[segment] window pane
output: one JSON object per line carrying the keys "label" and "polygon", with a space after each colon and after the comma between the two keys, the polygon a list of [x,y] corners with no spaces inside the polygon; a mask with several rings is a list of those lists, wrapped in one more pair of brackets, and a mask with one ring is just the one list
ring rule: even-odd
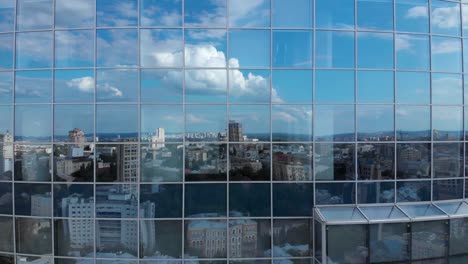
{"label": "window pane", "polygon": [[[230,48],[229,52],[230,58],[230,67],[239,67],[243,68],[256,67],[268,67],[270,64],[270,30],[231,30],[229,33]],[[233,62],[237,60],[237,64]]]}
{"label": "window pane", "polygon": [[[185,220],[184,229],[186,236],[184,249],[185,249],[184,253],[186,257],[195,259],[200,258],[225,258],[227,255],[226,243],[227,237],[227,229],[228,231],[226,220]],[[210,242],[209,238],[207,238],[208,234],[217,237],[224,238],[220,246],[211,250],[203,250],[205,244]],[[225,263],[223,261],[214,261],[215,264]],[[212,241],[214,247],[214,238]]]}
{"label": "window pane", "polygon": [[94,102],[95,87],[94,70],[56,70],[54,76],[55,78],[54,83],[55,87],[54,92],[54,98],[55,102],[62,103],[81,102],[85,103],[89,103]]}
{"label": "window pane", "polygon": [[229,162],[230,160],[229,169],[230,181],[270,181],[270,156],[271,150],[269,144],[253,144],[244,143],[242,144],[229,144]]}
{"label": "window pane", "polygon": [[134,102],[138,101],[138,70],[129,70],[101,69],[96,71],[96,102]]}
{"label": "window pane", "polygon": [[458,180],[451,179],[447,180],[435,180],[433,183],[433,200],[445,200],[462,199],[463,197],[463,181],[462,179]]}
{"label": "window pane", "polygon": [[316,31],[315,34],[316,38],[315,59],[315,68],[354,68],[354,55],[355,51],[354,44],[354,32],[325,31]]}
{"label": "window pane", "polygon": [[138,209],[137,205],[138,197],[137,185],[131,184],[122,184],[108,185],[100,184],[95,186],[96,192],[96,205],[95,210],[96,218],[136,218],[138,214]]}
{"label": "window pane", "polygon": [[53,37],[52,32],[30,32],[26,33],[20,33],[16,34],[16,68],[50,68],[52,65]]}
{"label": "window pane", "polygon": [[145,69],[140,69],[140,76],[141,100],[143,102],[177,102],[182,103],[183,79],[182,70],[167,70]]}
{"label": "window pane", "polygon": [[313,137],[312,134],[312,105],[273,105],[271,117],[272,119],[272,131],[273,141],[312,141]]}
{"label": "window pane", "polygon": [[[55,248],[54,253],[55,256],[71,256],[75,257],[82,256],[90,257],[94,256],[94,252],[93,248],[94,242],[94,221],[90,219],[91,220],[82,220],[62,219],[54,220],[54,244]],[[80,239],[75,238],[79,235]]]}
{"label": "window pane", "polygon": [[[178,218],[182,217],[182,185],[174,184],[140,184],[140,218]],[[145,214],[141,214],[142,212]]]}
{"label": "window pane", "polygon": [[430,130],[431,132],[430,115],[430,106],[416,106],[396,105],[396,120],[397,140],[402,141],[430,141],[431,139]]}
{"label": "window pane", "polygon": [[187,141],[220,141],[224,135],[225,138],[227,129],[226,124],[226,106],[222,105],[186,105],[185,110],[185,137]]}
{"label": "window pane", "polygon": [[[226,30],[197,30],[193,29],[184,31],[185,36],[185,67],[226,67],[227,55],[227,37]],[[235,63],[234,61],[229,63]]]}
{"label": "window pane", "polygon": [[396,66],[397,69],[412,70],[429,70],[430,61],[429,42],[429,37],[425,36],[416,35],[396,34],[396,61],[397,65]]}
{"label": "window pane", "polygon": [[[409,224],[405,223],[388,223],[384,224],[374,224],[369,226],[370,246],[369,253],[370,251],[370,261],[373,263],[378,263],[398,261],[404,261],[409,260],[410,255],[409,248],[408,249],[410,243]],[[392,250],[381,252],[380,247],[390,243],[395,246],[395,250]]]}
{"label": "window pane", "polygon": [[357,80],[357,101],[361,103],[394,103],[394,73],[389,71],[358,71]]}
{"label": "window pane", "polygon": [[103,182],[138,182],[138,153],[139,149],[137,144],[100,144],[96,146],[95,153],[97,166],[96,167],[96,181]]}
{"label": "window pane", "polygon": [[229,1],[229,26],[234,27],[270,27],[270,0],[260,0],[258,1],[247,2],[241,1]]}
{"label": "window pane", "polygon": [[[0,196],[2,199],[0,202],[0,214],[8,214],[12,215],[13,214],[12,191],[12,184],[10,183],[1,182],[0,185]],[[0,248],[2,247],[2,243],[0,241]],[[1,180],[5,180],[4,178],[0,178]]]}
{"label": "window pane", "polygon": [[306,0],[296,0],[293,6],[289,1],[285,0],[272,0],[272,27],[291,28],[311,28],[313,25],[313,2]]}
{"label": "window pane", "polygon": [[[447,247],[448,239],[447,225],[446,221],[423,221],[419,222],[413,222],[411,225],[411,259],[415,260],[439,257],[443,257],[446,256]],[[432,249],[423,253],[420,249],[421,247],[426,248]]]}
{"label": "window pane", "polygon": [[17,105],[15,108],[15,141],[41,141],[46,142],[51,140],[52,132],[52,110],[50,105]]}
{"label": "window pane", "polygon": [[354,105],[315,105],[314,136],[316,141],[354,141],[355,135],[354,136],[355,131],[354,118],[355,120]]}
{"label": "window pane", "polygon": [[11,217],[2,217],[4,216],[0,217],[0,230],[2,234],[2,236],[0,239],[0,250],[3,252],[13,252],[13,246],[14,242],[13,237],[13,218]]}
{"label": "window pane", "polygon": [[50,103],[52,99],[52,71],[49,70],[45,71],[16,71],[15,86],[15,102],[20,103]]}
{"label": "window pane", "polygon": [[431,147],[430,143],[407,143],[403,144],[397,144],[397,179],[408,179],[429,178],[431,174]]}
{"label": "window pane", "polygon": [[433,156],[434,160],[433,163],[434,173],[434,177],[439,178],[448,178],[463,177],[463,143],[433,143]]}
{"label": "window pane", "polygon": [[209,1],[189,0],[185,0],[184,5],[184,20],[185,26],[192,27],[226,27],[227,22],[226,13],[226,0],[214,1]]}
{"label": "window pane", "polygon": [[313,176],[313,151],[312,144],[296,144],[273,144],[273,180],[280,181],[311,181]]}
{"label": "window pane", "polygon": [[433,34],[450,35],[460,36],[461,33],[460,28],[460,4],[437,0],[431,0],[431,29]]}
{"label": "window pane", "polygon": [[[358,50],[357,67],[361,68],[391,69],[394,68],[394,45],[393,34],[387,33],[378,33],[361,32],[357,33],[358,41],[357,39]],[[377,60],[374,58],[380,58]]]}
{"label": "window pane", "polygon": [[55,0],[55,28],[90,28],[94,26],[95,18],[95,0]]}
{"label": "window pane", "polygon": [[53,0],[18,0],[17,9],[17,25],[16,23],[17,30],[30,30],[45,29],[49,29],[53,27]]}
{"label": "window pane", "polygon": [[395,152],[395,147],[393,143],[387,144],[384,143],[380,144],[376,143],[372,144],[362,143],[364,144],[358,144],[357,148],[358,170],[358,178],[362,180],[393,180],[395,177],[395,173],[394,168],[395,164],[394,159]]}
{"label": "window pane", "polygon": [[16,218],[16,249],[18,253],[30,254],[47,255],[52,254],[52,223],[50,219],[42,219],[20,218]]}
{"label": "window pane", "polygon": [[227,202],[226,184],[186,184],[185,187],[185,217],[215,217],[226,216],[226,200]]}
{"label": "window pane", "polygon": [[270,70],[229,70],[229,102],[260,102],[267,103],[271,101],[276,102],[280,102],[284,100],[278,95],[276,90],[270,91]]}
{"label": "window pane", "polygon": [[141,105],[141,141],[152,143],[151,147],[157,150],[165,147],[165,141],[174,141],[183,142],[182,138],[184,130],[184,124],[183,105]]}
{"label": "window pane", "polygon": [[[54,110],[54,141],[68,142],[81,143],[81,144],[87,141],[93,141],[94,137],[94,107],[91,105],[55,105]],[[79,147],[84,147],[83,144]]]}
{"label": "window pane", "polygon": [[[270,141],[270,109],[269,105],[230,105],[229,110],[229,141]],[[236,123],[240,125],[242,129],[240,130],[236,130]]]}
{"label": "window pane", "polygon": [[[3,140],[0,143],[11,143],[14,141],[9,138],[8,137],[13,131],[13,121],[14,123],[13,116],[13,106],[5,105],[1,105],[0,108],[2,115],[0,115],[0,135],[3,136]],[[12,140],[9,142],[7,141]]]}
{"label": "window pane", "polygon": [[145,220],[140,222],[140,257],[149,259],[154,258],[182,258],[182,221],[173,221],[175,220],[167,221]]}
{"label": "window pane", "polygon": [[[273,103],[288,102],[297,102],[312,103],[313,71],[306,70],[272,70],[272,77],[271,100]],[[231,76],[230,79],[231,82]]]}
{"label": "window pane", "polygon": [[311,256],[313,248],[312,243],[311,230],[313,229],[311,221],[307,219],[278,219],[273,221],[273,229],[278,231],[273,233],[273,246],[278,249],[273,252],[273,257],[284,257],[284,255],[294,257],[302,257]]}
{"label": "window pane", "polygon": [[[138,221],[132,220],[97,220],[95,223],[96,229],[95,233],[96,237],[95,249],[96,253],[96,257],[103,258],[114,256],[118,253],[119,259],[125,258],[129,259],[137,258],[138,253]],[[122,233],[125,229],[125,241],[122,242],[121,239],[115,239],[115,237],[120,238]],[[103,262],[106,264],[116,263],[114,259],[111,263],[107,262]]]}
{"label": "window pane", "polygon": [[357,136],[359,141],[390,141],[394,140],[394,107],[391,105],[357,105]]}
{"label": "window pane", "polygon": [[463,104],[463,92],[462,75],[450,74],[441,74],[434,73],[432,76],[432,104]]}
{"label": "window pane", "polygon": [[[312,214],[314,189],[312,183],[273,183],[273,216],[311,216]],[[297,205],[292,207],[291,204]]]}
{"label": "window pane", "polygon": [[227,148],[225,144],[207,144],[200,143],[196,144],[190,144],[185,146],[185,173],[186,181],[226,181],[227,177]]}
{"label": "window pane", "polygon": [[395,197],[395,184],[392,180],[391,182],[362,182],[358,183],[358,203],[364,204],[381,203],[394,203]]}
{"label": "window pane", "polygon": [[229,184],[229,205],[230,211],[229,213],[231,217],[235,217],[252,216],[252,217],[261,216],[269,217],[271,215],[270,188],[270,183],[239,183],[241,184],[233,183]]}
{"label": "window pane", "polygon": [[141,60],[140,62],[142,67],[182,67],[183,63],[183,38],[181,30],[171,29],[140,29],[140,56]]}
{"label": "window pane", "polygon": [[[0,43],[2,43],[2,45],[0,45],[0,55],[2,58],[2,60],[0,60],[0,69],[12,69],[13,67],[13,51],[14,45],[13,38],[13,34],[0,34]],[[0,15],[1,13],[1,6],[0,8]]]}
{"label": "window pane", "polygon": [[46,217],[51,217],[52,213],[51,184],[27,183],[15,183],[14,187],[15,189],[15,215],[31,216]]}
{"label": "window pane", "polygon": [[462,72],[462,54],[461,56],[462,49],[461,44],[461,40],[456,38],[451,38],[434,36],[430,39],[432,40],[431,47],[431,52],[432,60],[431,58],[432,68],[433,71],[450,72]]}
{"label": "window pane", "polygon": [[118,27],[133,26],[137,26],[138,20],[137,0],[97,0],[96,4],[97,20],[97,27]]}
{"label": "window pane", "polygon": [[[339,263],[347,263],[349,259],[353,260],[357,263],[366,263],[366,256],[356,253],[361,251],[368,250],[367,245],[367,240],[368,230],[366,225],[341,225],[339,226],[327,226],[327,239],[328,259],[334,262]],[[345,237],[348,239],[343,239]]]}
{"label": "window pane", "polygon": [[427,33],[429,30],[429,15],[428,0],[396,0],[396,30],[404,32],[414,32]]}
{"label": "window pane", "polygon": [[137,139],[138,131],[138,109],[136,105],[96,105],[96,141],[132,141]]}
{"label": "window pane", "polygon": [[[54,216],[58,217],[81,218],[94,218],[94,186],[89,184],[54,184]],[[91,221],[84,220],[82,226]],[[79,219],[76,223],[80,223]],[[77,199],[78,196],[81,199]],[[69,222],[73,223],[72,221]]]}
{"label": "window pane", "polygon": [[[271,228],[271,224],[270,220],[262,219],[231,219],[229,222],[229,230],[228,245],[230,248],[229,254],[232,259],[238,258],[267,257],[271,257],[271,233],[269,232]],[[241,240],[241,236],[246,237]]]}
{"label": "window pane", "polygon": [[430,73],[412,72],[396,72],[396,103],[407,103],[430,104]]}
{"label": "window pane", "polygon": [[431,197],[431,181],[398,181],[397,184],[397,202],[413,202],[426,201],[430,201]]}
{"label": "window pane", "polygon": [[317,70],[315,73],[316,82],[315,80],[315,94],[316,98],[315,101],[319,103],[325,102],[334,103],[354,103],[354,95],[355,91],[354,86],[354,80],[355,76],[354,71],[334,70]]}
{"label": "window pane", "polygon": [[350,0],[316,0],[315,5],[316,10],[315,15],[316,15],[315,26],[317,28],[323,28],[346,29],[350,29],[354,28],[354,1]]}
{"label": "window pane", "polygon": [[312,68],[313,50],[313,36],[312,31],[301,31],[297,30],[293,31],[283,31],[275,30],[273,33],[273,67],[278,68],[286,67],[291,68]]}
{"label": "window pane", "polygon": [[59,68],[76,67],[94,67],[94,31],[86,30],[81,30],[77,31],[55,31],[55,67]]}
{"label": "window pane", "polygon": [[0,72],[0,103],[12,103],[13,101],[13,72]]}
{"label": "window pane", "polygon": [[432,120],[433,140],[438,141],[462,140],[463,122],[463,111],[461,107],[453,106],[432,106]]}
{"label": "window pane", "polygon": [[170,27],[172,26],[176,27],[182,26],[182,0],[140,0],[140,26],[166,26]]}
{"label": "window pane", "polygon": [[12,31],[14,30],[15,10],[15,0],[5,0],[0,3],[0,32]]}
{"label": "window pane", "polygon": [[185,70],[185,86],[186,102],[219,102],[226,103],[227,87],[227,71],[223,69],[200,69],[196,70]]}
{"label": "window pane", "polygon": [[96,62],[98,67],[136,67],[138,63],[138,34],[137,30],[129,29],[112,29],[108,30],[97,30],[97,43]]}
{"label": "window pane", "polygon": [[317,183],[315,189],[315,197],[317,205],[336,204],[349,204],[354,203],[355,199],[355,183]]}
{"label": "window pane", "polygon": [[451,219],[450,222],[450,242],[449,255],[466,254],[468,253],[468,251],[464,245],[466,245],[467,241],[467,237],[463,235],[467,231],[468,225],[468,219],[464,218],[460,218],[458,219]]}
{"label": "window pane", "polygon": [[358,28],[367,30],[371,29],[376,30],[393,30],[393,1],[391,0],[372,1],[366,0],[357,0],[357,11],[358,15],[357,20],[357,24]]}
{"label": "window pane", "polygon": [[355,180],[355,144],[342,144],[320,143],[315,144],[315,152],[314,156],[315,162],[315,177],[316,181],[324,181],[347,180]]}
{"label": "window pane", "polygon": [[[141,145],[140,172],[141,182],[178,182],[182,181],[183,173],[183,148],[176,144],[168,144],[154,143],[150,145]],[[183,138],[179,138],[180,141]],[[156,143],[158,138],[157,136]]]}

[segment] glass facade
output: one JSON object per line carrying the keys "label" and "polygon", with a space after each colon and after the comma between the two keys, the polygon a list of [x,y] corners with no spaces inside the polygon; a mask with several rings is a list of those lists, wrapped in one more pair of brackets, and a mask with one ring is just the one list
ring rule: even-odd
{"label": "glass facade", "polygon": [[[0,11],[0,263],[67,264],[206,263],[427,263],[449,263],[465,263],[468,252],[462,245],[468,240],[468,214],[451,212],[444,202],[451,201],[461,204],[467,195],[468,86],[465,78],[468,71],[468,0],[71,0],[1,0]],[[405,217],[372,218],[365,208],[378,205],[398,208]],[[411,217],[408,205],[424,205],[441,211],[430,218]],[[331,208],[353,211],[335,224],[319,214]]]}

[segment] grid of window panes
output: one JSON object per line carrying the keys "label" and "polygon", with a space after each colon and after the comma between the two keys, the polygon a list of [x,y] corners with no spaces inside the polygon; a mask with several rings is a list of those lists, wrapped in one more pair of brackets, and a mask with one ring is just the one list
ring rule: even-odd
{"label": "grid of window panes", "polygon": [[312,213],[314,205],[390,203],[464,199],[465,154],[464,103],[468,98],[463,88],[468,60],[463,52],[468,40],[468,1],[420,0],[20,0],[1,0],[0,5],[0,228],[0,263],[35,263],[109,263],[117,259],[122,263],[190,262],[209,261],[309,262],[312,257]]}

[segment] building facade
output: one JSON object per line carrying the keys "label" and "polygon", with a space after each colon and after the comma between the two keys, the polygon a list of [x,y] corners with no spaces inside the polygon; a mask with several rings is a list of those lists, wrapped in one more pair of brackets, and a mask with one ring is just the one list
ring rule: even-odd
{"label": "building facade", "polygon": [[468,81],[468,1],[462,0],[1,0],[0,11],[0,263],[83,264],[184,262],[339,263],[468,263],[468,208],[467,197]]}

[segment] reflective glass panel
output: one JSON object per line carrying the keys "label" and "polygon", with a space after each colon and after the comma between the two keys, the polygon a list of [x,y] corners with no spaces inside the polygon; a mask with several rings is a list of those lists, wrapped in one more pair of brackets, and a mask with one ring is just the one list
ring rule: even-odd
{"label": "reflective glass panel", "polygon": [[[141,145],[140,162],[140,182],[178,182],[182,181],[183,167],[183,149],[181,145],[175,144],[167,144],[163,141],[160,141],[162,135],[161,130],[157,130],[157,134],[151,137],[154,142],[150,145]],[[179,140],[182,140],[181,134],[179,138]]]}
{"label": "reflective glass panel", "polygon": [[395,148],[394,144],[378,143],[371,144],[363,143],[362,144],[358,144],[357,149],[358,174],[358,178],[364,180],[391,180],[395,178],[395,173],[394,169],[395,163],[394,158],[395,152]]}
{"label": "reflective glass panel", "polygon": [[96,51],[96,66],[101,67],[135,67],[138,63],[138,31],[133,29],[103,29],[101,30],[97,30],[96,43],[97,46]]}
{"label": "reflective glass panel", "polygon": [[407,143],[403,144],[397,144],[397,179],[410,179],[425,178],[429,178],[431,174],[431,147],[430,143]]}
{"label": "reflective glass panel", "polygon": [[115,219],[124,218],[136,218],[138,215],[138,209],[137,205],[138,197],[137,185],[129,184],[122,184],[106,185],[100,184],[95,187],[96,202],[95,205],[95,212],[96,218],[111,218]]}
{"label": "reflective glass panel", "polygon": [[[2,58],[2,60],[0,60],[0,69],[9,69],[13,68],[13,50],[14,46],[13,39],[13,34],[0,34],[0,55]],[[1,13],[1,8],[0,10],[0,15]]]}
{"label": "reflective glass panel", "polygon": [[8,214],[12,215],[13,209],[12,184],[10,183],[0,182],[0,214]]}
{"label": "reflective glass panel", "polygon": [[183,81],[183,75],[181,70],[170,70],[148,69],[141,69],[140,76],[141,102],[178,102],[182,103]]}
{"label": "reflective glass panel", "polygon": [[137,11],[138,1],[136,0],[96,0],[96,17],[97,27],[114,27],[137,26],[138,24],[138,9]]}
{"label": "reflective glass panel", "polygon": [[271,110],[272,126],[272,131],[273,141],[312,141],[312,105],[274,105]]}
{"label": "reflective glass panel", "polygon": [[[149,220],[140,221],[140,233],[139,237],[140,241],[140,257],[149,259],[170,258],[182,258],[182,221],[167,220],[163,221]],[[157,260],[152,262],[145,262],[148,263],[157,263]]]}
{"label": "reflective glass panel", "polygon": [[140,62],[142,67],[182,67],[183,63],[183,41],[182,30],[174,29],[140,29]]}
{"label": "reflective glass panel", "polygon": [[312,158],[313,152],[311,144],[303,144],[298,143],[294,144],[273,144],[273,180],[280,181],[311,181],[313,176],[313,163]]}
{"label": "reflective glass panel", "polygon": [[[412,260],[424,259],[438,257],[442,257],[446,255],[448,239],[447,225],[446,221],[423,221],[419,222],[411,223],[411,256]],[[423,253],[420,249],[421,247],[431,249]]]}
{"label": "reflective glass panel", "polygon": [[357,28],[365,30],[393,30],[393,0],[368,1],[370,0],[357,0]]}
{"label": "reflective glass panel", "polygon": [[417,35],[397,34],[395,37],[396,59],[396,68],[406,70],[429,70],[430,65],[429,37]]}
{"label": "reflective glass panel", "polygon": [[31,216],[46,217],[51,217],[52,213],[52,207],[51,186],[50,184],[28,183],[15,183],[14,187],[15,189],[15,215]]}
{"label": "reflective glass panel", "polygon": [[430,90],[430,74],[422,72],[396,72],[396,83],[395,87],[396,91],[396,103],[408,103],[429,104],[431,99]]}
{"label": "reflective glass panel", "polygon": [[270,189],[270,184],[266,183],[239,183],[241,184],[234,183],[229,184],[229,208],[230,210],[229,215],[232,217],[237,217],[250,216],[254,217],[259,216],[270,216],[271,212]]}
{"label": "reflective glass panel", "polygon": [[[366,263],[366,256],[356,253],[362,250],[368,250],[367,245],[367,240],[368,230],[366,225],[339,225],[335,226],[327,226],[327,239],[328,259],[334,262],[339,263],[347,263],[349,259],[356,263]],[[348,239],[343,239],[345,237]]]}
{"label": "reflective glass panel", "polygon": [[392,103],[394,100],[394,73],[390,71],[358,71],[357,76],[357,101],[361,103]]}
{"label": "reflective glass panel", "polygon": [[431,107],[427,106],[396,105],[396,135],[398,141],[427,141],[431,140],[431,135],[430,112],[430,108]]}
{"label": "reflective glass panel", "polygon": [[83,220],[71,219],[56,219],[54,222],[54,247],[55,245],[54,255],[57,256],[90,257],[94,256],[94,251],[93,247],[94,243],[94,220],[90,219]]}
{"label": "reflective glass panel", "polygon": [[185,0],[184,5],[184,20],[185,26],[192,27],[226,27],[227,22],[226,13],[227,0],[211,1]]}
{"label": "reflective glass panel", "polygon": [[11,143],[14,141],[10,138],[7,137],[12,133],[13,129],[13,106],[5,105],[1,105],[0,108],[2,115],[0,115],[0,137],[4,138],[0,142],[1,143]]}
{"label": "reflective glass panel", "polygon": [[[268,67],[270,64],[270,30],[231,30],[229,33],[229,39],[230,43],[229,48],[230,62],[229,66],[232,67]],[[238,61],[237,65],[233,62],[236,60]]]}
{"label": "reflective glass panel", "polygon": [[[190,67],[226,67],[227,57],[227,35],[226,30],[206,29],[194,29],[184,30],[185,44],[185,66]],[[231,63],[235,65],[236,61],[230,61],[229,64],[231,67]],[[192,0],[193,2],[198,1],[199,0]]]}
{"label": "reflective glass panel", "polygon": [[445,200],[462,199],[463,197],[463,180],[457,180],[451,179],[449,180],[437,180],[433,181],[433,200]]}
{"label": "reflective glass panel", "polygon": [[463,110],[461,107],[453,106],[432,106],[432,120],[433,140],[439,141],[460,140],[462,139],[463,121],[462,114],[463,116]]}
{"label": "reflective glass panel", "polygon": [[[94,186],[89,184],[54,184],[53,190],[54,213],[54,217],[80,218],[81,219],[74,223],[79,223],[84,225],[87,223],[93,223],[93,221],[85,221],[79,222],[83,218],[94,218]],[[74,221],[68,221],[68,223],[73,225]],[[79,227],[78,229],[74,230],[75,233],[79,231]]]}
{"label": "reflective glass panel", "polygon": [[315,28],[350,29],[354,28],[354,22],[355,6],[354,1],[350,0],[340,1],[342,0],[315,0],[315,7],[316,10],[315,15]]}
{"label": "reflective glass panel", "polygon": [[201,218],[226,216],[227,196],[226,188],[226,184],[186,184],[185,187],[185,216],[188,217]]}
{"label": "reflective glass panel", "polygon": [[222,105],[186,105],[185,110],[185,137],[187,141],[224,141],[226,136],[226,106]]}
{"label": "reflective glass panel", "polygon": [[103,182],[138,182],[138,151],[139,149],[137,144],[127,143],[129,144],[101,144],[97,145],[95,150],[96,168],[96,181]]}
{"label": "reflective glass panel", "polygon": [[355,148],[354,144],[343,144],[321,143],[317,143],[315,146],[315,152],[314,156],[315,162],[315,179],[322,181],[347,180],[351,180],[355,179]]}
{"label": "reflective glass panel", "polygon": [[18,0],[17,7],[17,20],[16,24],[17,30],[28,30],[49,29],[53,27],[54,20],[53,19],[53,0]]}
{"label": "reflective glass panel", "polygon": [[[54,110],[54,141],[64,141],[77,143],[78,147],[85,149],[86,148],[84,143],[87,141],[93,141],[94,137],[94,125],[93,121],[94,115],[94,109],[92,105],[55,105]],[[81,156],[79,152],[78,156]]]}
{"label": "reflective glass panel", "polygon": [[448,35],[461,36],[460,23],[460,6],[458,3],[454,3],[438,0],[431,0],[431,31],[433,34]]}
{"label": "reflective glass panel", "polygon": [[404,32],[414,32],[427,33],[429,30],[429,13],[428,0],[396,0],[395,2],[396,30]]}
{"label": "reflective glass panel", "polygon": [[316,70],[315,75],[315,101],[319,103],[325,102],[332,103],[354,103],[354,95],[355,91],[354,87],[355,81],[354,82],[355,75],[354,71],[336,70]]}
{"label": "reflective glass panel", "polygon": [[[227,71],[223,69],[200,69],[196,70],[185,70],[185,96],[186,102],[208,103],[217,102],[226,102],[227,88]],[[231,82],[234,83],[235,81]]]}
{"label": "reflective glass panel", "polygon": [[138,101],[138,70],[101,69],[96,71],[96,102],[134,102]]}
{"label": "reflective glass panel", "polygon": [[94,101],[95,85],[94,70],[56,70],[54,76],[54,101],[60,103],[83,102],[88,102],[90,103]]}
{"label": "reflective glass panel", "polygon": [[136,105],[98,105],[96,108],[96,141],[136,141],[138,136],[138,109]]}
{"label": "reflective glass panel", "polygon": [[0,230],[2,234],[2,236],[0,239],[0,250],[3,252],[13,252],[13,247],[14,243],[13,236],[13,218],[11,217],[2,217],[4,216],[0,217]]}
{"label": "reflective glass panel", "polygon": [[52,65],[53,41],[53,32],[27,32],[25,33],[20,33],[16,34],[16,68],[50,68]]}
{"label": "reflective glass panel", "polygon": [[16,231],[15,229],[16,239],[16,249],[17,253],[31,254],[46,255],[50,255],[52,252],[52,221],[48,219],[17,218],[16,217],[15,223]]}
{"label": "reflective glass panel", "polygon": [[[265,103],[270,101],[275,102],[282,102],[283,100],[275,89],[274,87],[270,93],[270,71],[266,70],[229,70],[229,102],[261,102]],[[297,81],[301,83],[301,80]]]}
{"label": "reflective glass panel", "polygon": [[182,217],[182,185],[170,184],[144,184],[140,186],[140,218],[178,218]]}
{"label": "reflective glass panel", "polygon": [[229,1],[229,12],[228,16],[229,20],[229,26],[234,27],[270,27],[270,5],[271,5],[269,0],[260,0],[258,1]]}
{"label": "reflective glass panel", "polygon": [[[391,69],[394,68],[394,45],[393,34],[387,33],[381,33],[359,32],[357,35],[357,68]],[[374,58],[380,58],[377,60]],[[364,2],[371,3],[366,1]]]}
{"label": "reflective glass panel", "polygon": [[306,70],[272,70],[272,77],[271,100],[273,103],[294,102],[301,102],[308,103],[312,102],[313,75],[312,71]]}
{"label": "reflective glass panel", "polygon": [[51,153],[52,149],[50,145],[15,145],[15,180],[20,181],[36,181],[40,182],[45,181],[50,181],[51,177],[51,162],[52,158]]}
{"label": "reflective glass panel", "polygon": [[431,181],[397,181],[396,202],[413,202],[426,201],[430,201],[431,197]]}
{"label": "reflective glass panel", "polygon": [[468,253],[468,251],[465,246],[467,242],[467,237],[463,235],[468,231],[468,219],[464,218],[460,218],[458,219],[451,219],[450,222],[450,242],[449,255],[466,254]]}
{"label": "reflective glass panel", "polygon": [[186,145],[185,150],[185,173],[186,181],[225,181],[227,177],[227,146],[224,144],[216,144],[194,143]]}
{"label": "reflective glass panel", "polygon": [[316,105],[315,109],[314,132],[315,140],[320,141],[353,141],[355,137],[355,132],[354,117],[355,119],[354,106],[352,105]]}
{"label": "reflective glass panel", "polygon": [[[312,215],[314,195],[314,188],[312,183],[273,183],[273,198],[272,202],[273,206],[273,216],[310,216]],[[298,206],[291,206],[292,203]]]}
{"label": "reflective glass panel", "polygon": [[462,49],[461,44],[461,40],[456,38],[452,38],[436,36],[431,37],[431,59],[432,67],[431,67],[433,71],[450,72],[462,72],[462,57],[461,53]]}
{"label": "reflective glass panel", "polygon": [[157,150],[165,147],[165,141],[183,141],[182,137],[184,129],[184,124],[183,105],[141,105],[141,139],[143,142],[152,143],[151,147]]}
{"label": "reflective glass panel", "polygon": [[[410,241],[409,224],[405,223],[387,223],[385,224],[375,224],[369,226],[370,246],[369,250],[370,254],[370,261],[373,263],[381,263],[397,261],[404,261],[408,260],[410,256],[409,247]],[[391,244],[394,249],[392,250],[381,250],[382,247],[386,247],[387,244]]]}
{"label": "reflective glass panel", "polygon": [[355,199],[355,183],[317,183],[315,186],[315,199],[317,205],[338,204],[349,204],[354,203]]}
{"label": "reflective glass panel", "polygon": [[357,139],[360,141],[390,141],[394,140],[394,109],[393,105],[357,105],[357,112],[356,116],[357,120]]}
{"label": "reflective glass panel", "polygon": [[353,68],[355,59],[354,56],[354,32],[326,31],[316,31],[315,34],[316,38],[315,59],[315,67],[320,68]]}
{"label": "reflective glass panel", "polygon": [[270,153],[271,153],[270,144],[241,143],[243,144],[229,144],[229,173],[230,181],[270,181],[270,167],[271,169],[270,160],[271,160]]}
{"label": "reflective glass panel", "polygon": [[432,104],[463,104],[463,92],[462,75],[450,74],[438,74],[434,73],[432,76]]}
{"label": "reflective glass panel", "polygon": [[395,184],[392,180],[392,182],[362,182],[358,183],[358,193],[357,195],[358,203],[364,204],[385,203],[394,203],[395,199]]}
{"label": "reflective glass panel", "polygon": [[228,245],[230,249],[229,253],[231,258],[236,259],[234,258],[271,257],[271,232],[270,234],[271,224],[270,220],[262,219],[229,219]]}
{"label": "reflective glass panel", "polygon": [[302,256],[302,257],[311,255],[313,249],[312,242],[311,231],[313,227],[311,222],[307,219],[289,219],[279,220],[273,220],[273,229],[278,231],[273,233],[273,245],[276,249],[273,253],[274,258],[275,257],[285,256],[283,255],[294,257],[292,256],[298,257]]}
{"label": "reflective glass panel", "polygon": [[[132,220],[96,220],[95,225],[95,234],[96,238],[95,249],[95,255],[99,258],[113,258],[118,257],[118,259],[126,259],[137,258],[138,253],[138,221]],[[108,261],[104,262],[103,260],[102,264],[110,264]],[[125,236],[121,236],[121,232],[125,232]],[[134,264],[131,262],[125,262],[125,264]],[[121,238],[116,240],[115,237]],[[115,263],[114,259],[111,263]]]}
{"label": "reflective glass panel", "polygon": [[140,26],[182,26],[182,0],[140,0]]}
{"label": "reflective glass panel", "polygon": [[82,137],[87,135],[82,130],[78,129],[74,129],[68,132],[68,137],[64,136],[60,141],[68,141],[73,142],[76,144],[58,145],[59,144],[54,145],[54,181],[61,182],[61,181],[72,182],[89,182],[94,180],[94,173],[93,166],[94,156],[93,158],[94,150],[91,143],[83,143],[87,140]]}
{"label": "reflective glass panel", "polygon": [[52,134],[52,110],[50,105],[17,105],[15,108],[15,141],[50,141]]}
{"label": "reflective glass panel", "polygon": [[272,27],[291,28],[311,28],[313,25],[313,3],[307,0],[297,0],[293,6],[289,1],[285,0],[271,0],[272,10]]}
{"label": "reflective glass panel", "polygon": [[[272,58],[273,67],[278,68],[312,68],[313,50],[313,36],[312,31],[302,31],[296,30],[292,31],[280,30],[275,30],[272,34],[273,41],[272,52],[273,60]],[[285,9],[289,11],[289,8]]]}
{"label": "reflective glass panel", "polygon": [[55,0],[55,28],[90,28],[94,26],[95,22],[95,0]]}
{"label": "reflective glass panel", "polygon": [[12,103],[13,101],[13,81],[14,75],[13,77],[13,72],[0,72],[0,103]]}
{"label": "reflective glass panel", "polygon": [[[267,105],[230,105],[229,110],[229,141],[270,141],[270,107]],[[237,129],[235,124],[240,125],[241,129]]]}
{"label": "reflective glass panel", "polygon": [[433,159],[434,178],[446,178],[463,177],[463,143],[433,143]]}
{"label": "reflective glass panel", "polygon": [[75,30],[73,31],[55,31],[55,68],[81,67],[94,67],[94,31],[90,30]]}
{"label": "reflective glass panel", "polygon": [[[185,235],[184,240],[185,240],[184,253],[188,258],[225,258],[227,255],[226,241],[227,242],[227,220],[186,220],[184,224],[184,231]],[[208,235],[213,238],[213,250],[204,250],[205,243],[209,243]],[[214,248],[214,243],[215,239],[220,242]],[[218,262],[214,261],[215,264],[225,263],[221,261]]]}
{"label": "reflective glass panel", "polygon": [[12,31],[14,30],[15,10],[15,0],[4,0],[0,5],[0,30],[1,32]]}
{"label": "reflective glass panel", "polygon": [[15,82],[15,102],[20,103],[50,103],[52,99],[52,71],[49,70],[45,71],[16,71]]}

